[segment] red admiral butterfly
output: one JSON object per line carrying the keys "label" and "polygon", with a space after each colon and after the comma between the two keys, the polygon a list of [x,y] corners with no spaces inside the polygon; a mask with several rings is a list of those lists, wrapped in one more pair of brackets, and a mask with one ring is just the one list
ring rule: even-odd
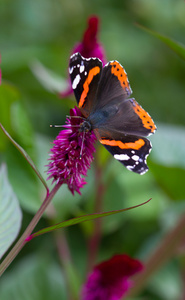
{"label": "red admiral butterfly", "polygon": [[146,111],[138,104],[134,98],[128,98],[132,92],[127,75],[124,69],[118,61],[110,61],[103,67],[101,61],[97,58],[84,58],[79,53],[75,53],[70,57],[69,71],[74,92],[78,105],[85,120],[81,124],[81,131],[89,131],[93,130],[100,143],[118,160],[128,169],[139,174],[144,174],[148,169],[146,159],[150,152],[152,147],[150,141],[143,137],[155,133],[156,127],[152,119]]}

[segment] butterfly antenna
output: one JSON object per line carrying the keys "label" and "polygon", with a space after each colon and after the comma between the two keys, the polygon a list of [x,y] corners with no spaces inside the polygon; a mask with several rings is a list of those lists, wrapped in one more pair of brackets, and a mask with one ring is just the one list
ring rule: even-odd
{"label": "butterfly antenna", "polygon": [[65,125],[51,125],[49,126],[53,128],[58,127],[63,127]]}
{"label": "butterfly antenna", "polygon": [[[66,128],[68,128],[68,125],[67,127],[68,124],[65,125],[50,125],[50,127],[55,128],[61,127]],[[79,129],[80,125],[80,124],[76,125],[69,125],[69,127],[78,127]]]}
{"label": "butterfly antenna", "polygon": [[[70,118],[76,118],[80,119],[85,120],[85,118],[81,116],[72,116],[68,115],[65,117]],[[65,125],[51,125],[49,126],[55,128],[61,127],[66,128],[68,127],[66,125],[69,125],[67,124]],[[81,125],[80,124],[74,125],[71,124],[70,127],[78,127],[78,129]]]}
{"label": "butterfly antenna", "polygon": [[66,115],[67,118],[77,118],[85,120],[85,118],[81,116],[74,116]]}
{"label": "butterfly antenna", "polygon": [[82,157],[83,148],[85,136],[85,131],[83,131],[82,141],[80,153],[80,160]]}

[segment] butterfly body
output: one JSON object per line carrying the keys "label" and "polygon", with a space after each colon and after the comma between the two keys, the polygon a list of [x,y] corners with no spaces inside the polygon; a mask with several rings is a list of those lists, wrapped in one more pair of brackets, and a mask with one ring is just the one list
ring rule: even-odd
{"label": "butterfly body", "polygon": [[87,119],[91,124],[93,130],[101,127],[105,128],[106,125],[110,119],[112,117],[116,114],[117,110],[117,108],[112,106],[108,107],[107,107],[104,109],[91,113]]}
{"label": "butterfly body", "polygon": [[148,169],[146,159],[152,147],[150,141],[145,137],[155,132],[156,127],[153,121],[149,115],[137,102],[134,98],[129,98],[132,92],[127,75],[123,67],[116,61],[111,61],[103,67],[101,61],[97,58],[84,59],[78,52],[70,57],[69,71],[74,92],[78,105],[85,119],[82,123],[80,131],[89,131],[93,130],[102,145],[118,160],[128,169],[139,174],[144,174]]}

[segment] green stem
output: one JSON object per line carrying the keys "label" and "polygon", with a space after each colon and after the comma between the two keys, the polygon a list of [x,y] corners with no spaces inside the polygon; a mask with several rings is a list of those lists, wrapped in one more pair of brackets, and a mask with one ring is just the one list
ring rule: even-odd
{"label": "green stem", "polygon": [[28,238],[37,224],[41,218],[46,209],[49,204],[60,187],[61,185],[61,183],[59,183],[54,186],[54,187],[51,191],[51,192],[46,195],[45,199],[37,212],[24,232],[15,245],[3,261],[0,266],[0,276],[1,276],[11,263],[20,251],[24,246],[27,243],[26,238]]}
{"label": "green stem", "polygon": [[[92,268],[95,263],[96,258],[98,253],[99,246],[100,244],[102,232],[102,221],[100,217],[99,219],[95,220],[94,225],[94,230],[92,235],[88,243],[88,256],[87,271],[89,272]],[[95,159],[96,175],[96,183],[97,189],[95,201],[95,207],[94,212],[96,213],[100,213],[98,212],[102,211],[103,201],[103,195],[105,191],[105,187],[103,183],[102,182],[102,172],[101,168],[98,164],[96,160]]]}
{"label": "green stem", "polygon": [[162,242],[152,255],[150,256],[148,260],[145,264],[145,268],[143,272],[139,275],[135,276],[135,278],[133,278],[133,287],[129,292],[126,297],[132,297],[139,293],[147,283],[147,282],[154,273],[156,271],[163,265],[168,261],[169,261],[171,257],[175,255],[175,252],[178,248],[184,238],[185,234],[185,215],[183,215],[179,220],[175,227],[169,232],[165,238],[163,238]]}
{"label": "green stem", "polygon": [[54,234],[56,241],[57,248],[61,265],[62,265],[64,272],[67,285],[68,299],[71,300],[77,300],[78,298],[79,291],[80,287],[79,278],[73,265],[71,256],[70,251],[64,229],[61,233],[61,231],[54,231]]}

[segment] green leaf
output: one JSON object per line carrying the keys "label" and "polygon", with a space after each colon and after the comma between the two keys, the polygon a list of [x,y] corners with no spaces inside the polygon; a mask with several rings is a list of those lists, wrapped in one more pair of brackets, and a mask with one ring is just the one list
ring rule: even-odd
{"label": "green leaf", "polygon": [[153,149],[150,156],[153,160],[159,164],[161,164],[168,167],[172,166],[175,167],[179,167],[185,169],[185,157],[184,153],[185,145],[185,127],[181,126],[170,125],[162,124],[158,124],[158,129],[156,133],[152,138],[152,141]]}
{"label": "green leaf", "polygon": [[20,206],[25,210],[30,213],[35,214],[39,208],[41,204],[41,199],[45,198],[45,189],[43,189],[43,185],[40,184],[40,182],[35,174],[29,164],[27,164],[24,158],[17,150],[17,149],[10,145],[8,151],[5,153],[4,158],[6,162],[9,176],[9,180],[19,200]]}
{"label": "green leaf", "polygon": [[38,80],[44,87],[48,91],[56,93],[56,92],[59,93],[66,89],[68,85],[68,84],[67,80],[64,79],[50,70],[49,70],[38,61],[33,61],[35,62],[32,62],[31,66],[30,66],[33,73]]}
{"label": "green leaf", "polygon": [[[12,130],[11,117],[11,110],[12,104],[18,101],[20,97],[20,94],[18,90],[13,86],[9,84],[3,82],[0,86],[0,123],[4,124],[9,132],[13,131]],[[5,136],[4,136],[2,132],[0,132],[0,148],[3,149],[5,144],[7,140]]]}
{"label": "green leaf", "polygon": [[152,279],[148,284],[148,289],[152,292],[154,293],[155,299],[172,300],[177,299],[181,299],[181,297],[183,293],[183,285],[184,287],[183,279],[179,271],[179,267],[177,263],[173,262],[170,262],[170,263],[153,275]]}
{"label": "green leaf", "polygon": [[160,34],[157,32],[147,28],[138,24],[137,24],[139,28],[143,29],[144,30],[152,35],[156,37],[164,43],[171,49],[180,57],[184,60],[185,60],[185,46],[176,41],[175,41],[164,35]]}
{"label": "green leaf", "polygon": [[[124,205],[126,206],[130,205],[132,206],[139,202],[140,203],[145,197],[154,199],[149,205],[145,205],[141,210],[134,210],[130,213],[126,214],[124,221],[132,220],[134,222],[151,222],[155,220],[158,216],[161,210],[161,203],[163,203],[163,199],[164,193],[161,193],[161,191],[156,189],[156,183],[150,168],[149,162],[147,162],[149,166],[149,171],[145,174],[141,176],[133,172],[126,174],[127,170],[124,172],[119,172],[119,176],[115,177],[117,181],[122,188],[123,185],[123,192],[122,192],[124,199]],[[121,168],[122,166],[118,167]]]}
{"label": "green leaf", "polygon": [[17,101],[17,102],[12,104],[11,109],[11,120],[12,126],[16,139],[32,157],[35,157],[34,148],[34,138],[33,129],[32,127],[26,111],[23,106],[22,103]]}
{"label": "green leaf", "polygon": [[37,175],[45,187],[48,192],[48,188],[46,183],[44,179],[39,171],[35,165],[30,157],[22,147],[17,143],[15,141],[9,134],[2,125],[1,123],[0,126],[1,128],[5,134],[13,144],[19,151],[24,157],[30,165]]}
{"label": "green leaf", "polygon": [[22,212],[21,212],[17,198],[12,189],[7,177],[7,172],[6,167],[7,166],[3,165],[0,169],[0,258],[1,258],[16,238],[19,232],[21,226],[22,216]]}
{"label": "green leaf", "polygon": [[[106,211],[116,210],[120,207],[126,206],[125,205],[125,195],[124,188],[117,182],[116,177],[111,179],[106,188],[105,193],[103,197],[103,210]],[[105,219],[102,221],[103,225],[103,232],[106,233],[110,233],[115,231],[124,223],[123,218],[121,214],[117,215],[113,215],[109,217],[109,222]],[[116,165],[114,163],[114,161],[112,165]],[[116,196],[116,202],[115,199],[115,194]],[[140,201],[138,200],[137,204]],[[130,205],[129,203],[128,206]]]}
{"label": "green leaf", "polygon": [[162,165],[151,162],[150,164],[150,168],[158,184],[161,188],[171,199],[176,200],[183,200],[184,202],[185,196],[184,180],[185,176],[185,170],[181,168],[179,168],[167,166]]}
{"label": "green leaf", "polygon": [[31,240],[32,238],[55,230],[58,229],[71,226],[74,225],[84,222],[107,216],[108,216],[130,210],[143,205],[149,202],[151,199],[148,200],[138,205],[123,209],[117,210],[101,213],[97,213],[85,215],[78,217],[65,221],[59,223],[49,227],[43,229],[37,232],[32,234],[28,239],[27,241]]}
{"label": "green leaf", "polygon": [[65,284],[63,275],[60,268],[58,264],[42,253],[42,255],[28,257],[25,259],[8,274],[8,276],[3,276],[0,283],[0,288],[1,300],[34,300],[42,300],[40,299],[49,300],[53,299],[58,300],[62,300],[67,299],[65,288]]}

